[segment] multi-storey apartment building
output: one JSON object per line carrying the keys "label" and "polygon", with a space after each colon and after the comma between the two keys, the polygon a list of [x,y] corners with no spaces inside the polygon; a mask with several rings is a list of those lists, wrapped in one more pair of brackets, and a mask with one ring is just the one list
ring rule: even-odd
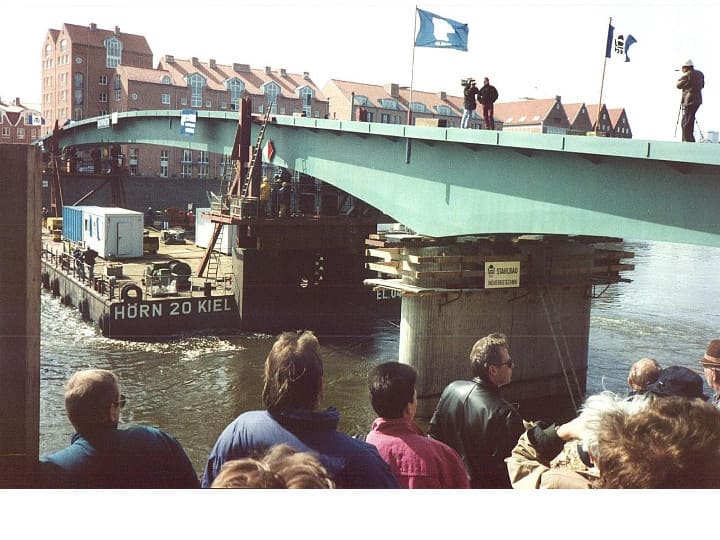
{"label": "multi-storey apartment building", "polygon": [[[253,69],[246,64],[221,65],[213,59],[202,63],[197,57],[185,61],[166,54],[153,68],[153,56],[145,37],[121,32],[117,26],[114,31],[99,29],[94,23],[86,27],[64,23],[61,30],[48,30],[43,49],[43,114],[45,118],[44,135],[51,132],[56,120],[59,124],[119,112],[162,109],[236,111],[242,98],[251,97],[254,112],[262,113],[271,105],[274,114],[298,114],[317,118],[326,117],[328,113],[327,101],[308,73],[293,74],[284,69]],[[124,165],[133,175],[199,179],[225,177],[231,173],[228,156],[214,155],[199,150],[171,148],[139,144],[122,147],[119,152],[124,158]],[[90,150],[84,149],[78,157],[83,161],[90,161]],[[102,148],[103,156],[108,158],[113,149]]]}
{"label": "multi-storey apartment building", "polygon": [[121,32],[118,26],[113,31],[100,29],[92,22],[88,27],[65,23],[60,30],[50,29],[46,35],[42,51],[42,113],[46,123],[42,130],[44,135],[51,133],[56,120],[61,127],[69,120],[80,120],[91,117],[105,115],[118,110],[114,105],[114,80],[117,67],[122,64],[128,66],[152,68],[153,56],[145,37]]}
{"label": "multi-storey apartment building", "polygon": [[25,106],[21,103],[20,98],[16,98],[10,103],[6,103],[0,98],[0,143],[11,144],[30,144],[40,137],[43,120],[40,113],[37,109]]}

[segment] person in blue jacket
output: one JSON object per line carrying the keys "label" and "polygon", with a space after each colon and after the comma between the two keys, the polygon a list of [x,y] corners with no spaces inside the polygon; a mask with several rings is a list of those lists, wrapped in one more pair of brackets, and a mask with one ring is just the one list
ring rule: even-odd
{"label": "person in blue jacket", "polygon": [[323,365],[319,352],[319,342],[311,331],[282,333],[276,340],[265,362],[264,385],[262,397],[265,410],[245,412],[232,421],[219,436],[208,458],[200,487],[210,487],[225,462],[260,454],[278,444],[285,443],[299,451],[314,453],[327,470],[338,488],[399,488],[398,484],[389,467],[383,460],[373,445],[337,431],[340,415],[336,408],[318,409],[323,386]]}
{"label": "person in blue jacket", "polygon": [[69,447],[40,459],[37,483],[37,487],[72,489],[85,488],[100,489],[173,488],[197,488],[199,484],[198,477],[185,451],[176,439],[156,428],[140,426],[118,429],[121,409],[126,405],[126,397],[121,394],[118,378],[113,372],[101,369],[90,369],[76,372],[66,383],[65,404],[69,419],[76,431]]}

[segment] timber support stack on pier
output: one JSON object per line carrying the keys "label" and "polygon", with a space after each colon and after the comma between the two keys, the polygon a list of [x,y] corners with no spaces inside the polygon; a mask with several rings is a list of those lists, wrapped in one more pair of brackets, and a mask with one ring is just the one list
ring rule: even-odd
{"label": "timber support stack on pier", "polygon": [[512,383],[503,389],[506,398],[521,405],[521,411],[526,418],[549,414],[572,414],[585,397],[591,298],[610,284],[625,281],[619,272],[632,270],[635,266],[620,262],[634,254],[617,248],[622,239],[562,236],[504,235],[437,239],[410,235],[371,235],[366,241],[367,268],[383,273],[383,278],[365,280],[366,285],[396,291],[402,294],[399,361],[414,366],[418,372],[419,416],[430,416],[444,387],[453,380],[471,378],[469,352],[477,339],[494,331],[508,335],[514,366]]}

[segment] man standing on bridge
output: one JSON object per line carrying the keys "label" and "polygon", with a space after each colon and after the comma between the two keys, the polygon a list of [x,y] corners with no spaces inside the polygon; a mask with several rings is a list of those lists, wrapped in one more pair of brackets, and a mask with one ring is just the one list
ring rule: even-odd
{"label": "man standing on bridge", "polygon": [[681,107],[683,111],[682,120],[682,142],[696,142],[693,133],[694,129],[696,112],[702,103],[702,90],[704,87],[704,76],[702,72],[693,68],[693,60],[687,60],[681,68],[683,73],[677,83],[677,88],[682,90]]}
{"label": "man standing on bridge", "polygon": [[478,101],[482,104],[485,129],[495,130],[494,115],[494,104],[498,97],[498,90],[489,82],[489,78],[485,77],[484,80],[483,85],[480,89],[478,95]]}
{"label": "man standing on bridge", "polygon": [[509,457],[525,428],[517,408],[501,397],[499,388],[510,382],[514,364],[510,357],[507,339],[504,334],[494,333],[477,340],[470,353],[473,381],[453,381],[444,389],[429,425],[429,435],[455,449],[461,456],[470,475],[472,488],[488,489],[511,488],[508,471],[504,459]]}

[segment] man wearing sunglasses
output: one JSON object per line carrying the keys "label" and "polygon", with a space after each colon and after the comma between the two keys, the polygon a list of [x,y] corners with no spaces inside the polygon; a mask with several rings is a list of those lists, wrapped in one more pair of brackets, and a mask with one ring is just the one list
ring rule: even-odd
{"label": "man wearing sunglasses", "polygon": [[521,434],[525,431],[522,419],[516,407],[502,398],[499,388],[511,382],[514,364],[509,353],[509,346],[505,334],[494,333],[477,340],[470,353],[471,366],[474,377],[471,381],[453,381],[444,389],[429,425],[429,435],[453,448],[460,454],[471,477],[471,487],[483,489],[511,488],[509,477],[504,458],[509,457]]}
{"label": "man wearing sunglasses", "polygon": [[127,399],[120,391],[119,379],[113,372],[101,369],[89,369],[75,373],[66,383],[65,404],[68,417],[75,430],[70,446],[40,460],[38,487],[71,489],[78,488],[110,489],[153,488],[199,488],[198,477],[185,451],[175,438],[156,428],[140,426],[118,429],[121,409],[126,405]]}

